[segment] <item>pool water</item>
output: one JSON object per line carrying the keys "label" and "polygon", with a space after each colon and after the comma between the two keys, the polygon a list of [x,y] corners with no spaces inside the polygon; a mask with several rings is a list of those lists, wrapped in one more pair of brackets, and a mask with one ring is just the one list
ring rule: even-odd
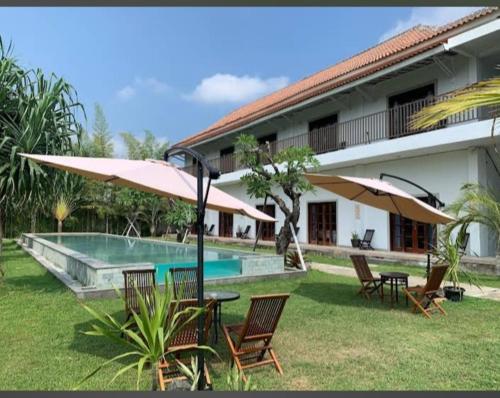
{"label": "pool water", "polygon": [[[106,235],[43,235],[41,238],[105,263],[115,265],[124,264],[131,265],[141,263],[153,263],[156,269],[158,281],[163,281],[170,268],[177,267],[196,267],[197,261],[197,250],[195,246],[191,246],[160,241],[145,240]],[[241,256],[249,256],[253,253],[208,248],[204,250],[204,269],[205,279],[236,276],[241,274]]]}

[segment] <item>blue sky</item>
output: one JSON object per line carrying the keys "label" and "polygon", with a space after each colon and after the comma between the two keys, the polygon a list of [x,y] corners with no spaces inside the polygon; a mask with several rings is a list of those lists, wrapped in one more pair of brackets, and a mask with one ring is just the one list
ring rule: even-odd
{"label": "blue sky", "polygon": [[441,24],[471,12],[472,8],[358,8],[0,8],[0,33],[4,41],[13,40],[14,53],[22,65],[39,68],[63,77],[73,84],[88,113],[87,127],[91,131],[94,102],[100,103],[104,109],[111,130],[116,136],[115,151],[122,155],[123,147],[118,137],[120,131],[129,131],[140,137],[144,129],[150,129],[161,139],[173,143],[186,136],[203,129],[242,104],[320,70],[367,48],[392,35],[417,24]]}

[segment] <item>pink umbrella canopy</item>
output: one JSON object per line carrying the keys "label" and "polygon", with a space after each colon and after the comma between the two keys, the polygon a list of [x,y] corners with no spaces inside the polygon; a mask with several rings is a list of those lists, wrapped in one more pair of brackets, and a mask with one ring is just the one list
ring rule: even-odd
{"label": "pink umbrella canopy", "polygon": [[[176,198],[195,204],[197,200],[197,179],[170,163],[158,160],[136,160],[63,156],[20,154],[22,156],[41,164],[74,173],[88,178],[136,189],[165,197]],[[276,220],[242,201],[213,186],[210,189],[207,201],[207,208],[228,213],[238,213],[260,221],[269,222],[275,222]]]}
{"label": "pink umbrella canopy", "polygon": [[446,224],[454,220],[452,217],[427,204],[404,191],[383,180],[367,178],[314,174],[306,173],[305,177],[314,185],[337,194],[351,200],[384,210],[391,212],[416,221],[432,224]]}

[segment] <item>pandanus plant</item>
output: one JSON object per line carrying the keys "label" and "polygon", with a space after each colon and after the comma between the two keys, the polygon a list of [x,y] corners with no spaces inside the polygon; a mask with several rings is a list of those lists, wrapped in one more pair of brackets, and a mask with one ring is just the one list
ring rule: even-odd
{"label": "pandanus plant", "polygon": [[[167,359],[171,362],[176,362],[174,358],[166,358],[166,356],[175,356],[175,350],[168,348],[177,334],[190,324],[204,312],[204,308],[189,307],[182,310],[178,310],[178,301],[174,299],[172,291],[169,287],[167,279],[165,279],[165,288],[162,292],[159,287],[154,288],[151,296],[145,298],[136,287],[136,291],[140,313],[132,312],[132,317],[127,321],[123,322],[111,315],[94,309],[82,303],[83,308],[91,314],[98,323],[92,325],[92,330],[83,333],[90,336],[103,336],[126,348],[127,350],[105,362],[84,378],[75,388],[79,386],[109,364],[127,358],[133,358],[132,362],[122,367],[113,377],[110,382],[111,383],[119,376],[135,368],[137,373],[136,385],[138,390],[145,369],[148,368],[150,373],[152,390],[157,390],[157,379],[158,363],[162,360]],[[197,348],[215,353],[211,347],[201,346]],[[117,288],[116,292],[125,304],[125,299]]]}

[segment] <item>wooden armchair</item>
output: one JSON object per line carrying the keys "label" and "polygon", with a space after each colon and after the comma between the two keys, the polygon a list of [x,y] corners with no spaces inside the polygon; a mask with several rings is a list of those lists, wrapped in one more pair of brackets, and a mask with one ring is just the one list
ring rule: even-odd
{"label": "wooden armchair", "polygon": [[[289,294],[275,294],[271,295],[255,296],[251,298],[251,304],[244,323],[232,325],[223,325],[223,330],[233,361],[242,374],[243,381],[248,380],[243,373],[244,369],[267,365],[274,365],[277,371],[282,375],[283,371],[271,344],[276,328]],[[271,358],[264,359],[267,352]]]}
{"label": "wooden armchair", "polygon": [[438,311],[444,315],[447,314],[440,304],[443,299],[438,296],[438,292],[447,270],[449,266],[443,265],[437,265],[432,267],[429,278],[425,286],[419,286],[403,288],[403,291],[413,303],[413,312],[417,312],[417,309],[422,312],[424,316],[430,319],[433,311]]}
{"label": "wooden armchair", "polygon": [[378,292],[380,297],[382,298],[382,292],[383,286],[380,278],[374,278],[364,255],[351,255],[350,257],[359,280],[361,284],[361,288],[357,294],[362,294],[365,298],[370,299],[373,293]]}

